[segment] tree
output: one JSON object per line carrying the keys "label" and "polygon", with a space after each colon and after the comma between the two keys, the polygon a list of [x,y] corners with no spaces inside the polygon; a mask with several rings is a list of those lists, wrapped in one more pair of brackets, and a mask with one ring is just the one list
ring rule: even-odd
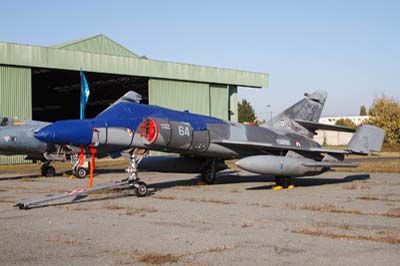
{"label": "tree", "polygon": [[239,123],[248,122],[254,122],[254,121],[256,118],[254,110],[250,103],[245,99],[243,99],[238,105],[238,119]]}
{"label": "tree", "polygon": [[391,144],[396,143],[400,143],[400,103],[398,99],[387,97],[384,94],[380,97],[375,97],[375,98],[369,112],[370,117],[367,123],[382,128],[386,131],[385,141]]}
{"label": "tree", "polygon": [[366,116],[367,114],[366,108],[363,104],[362,106],[361,104],[360,111],[359,115],[362,116]]}
{"label": "tree", "polygon": [[340,126],[344,126],[348,127],[355,128],[356,126],[352,120],[348,119],[345,119],[341,118],[343,119],[338,119],[335,124]]}

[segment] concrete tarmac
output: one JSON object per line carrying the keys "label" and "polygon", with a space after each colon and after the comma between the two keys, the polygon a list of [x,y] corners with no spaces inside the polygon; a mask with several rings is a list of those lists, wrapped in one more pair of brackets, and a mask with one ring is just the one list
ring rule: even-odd
{"label": "concrete tarmac", "polygon": [[[74,202],[69,199],[26,210],[13,207],[16,202],[52,195],[87,186],[88,180],[71,180],[64,176],[51,178],[39,177],[29,169],[0,174],[0,265],[318,265],[399,265],[400,257],[400,174],[363,174],[331,172],[315,177],[300,178],[295,181],[295,189],[276,191],[272,190],[273,178],[255,175],[242,171],[226,171],[219,174],[215,185],[198,185],[196,174],[141,173],[141,178],[156,190],[149,197],[136,198],[131,190],[100,192]],[[95,177],[95,184],[102,184],[114,180],[120,180],[128,175],[121,170],[103,171]]]}

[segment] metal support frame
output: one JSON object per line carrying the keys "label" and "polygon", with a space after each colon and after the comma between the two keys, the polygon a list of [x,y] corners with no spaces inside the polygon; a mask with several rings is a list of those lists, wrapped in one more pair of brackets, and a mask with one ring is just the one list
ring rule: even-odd
{"label": "metal support frame", "polygon": [[82,188],[56,195],[43,198],[35,200],[24,202],[20,202],[13,206],[18,207],[21,209],[29,209],[31,206],[36,205],[47,202],[53,201],[70,197],[77,197],[89,194],[90,193],[101,190],[106,190],[124,186],[130,184],[129,179],[125,179],[120,181],[101,185],[93,187],[94,188]]}
{"label": "metal support frame", "polygon": [[[19,207],[21,209],[28,209],[32,206],[47,202],[58,200],[70,197],[77,197],[89,194],[96,191],[112,189],[120,187],[127,186],[134,189],[135,193],[138,197],[142,197],[148,195],[148,190],[147,185],[143,182],[139,181],[138,172],[138,166],[141,161],[144,157],[148,155],[148,149],[139,158],[138,153],[139,149],[135,148],[121,153],[124,158],[130,162],[130,167],[126,170],[132,174],[129,177],[119,181],[101,185],[90,188],[82,188],[60,194],[39,199],[25,202],[20,202],[15,205],[15,207]],[[79,164],[79,160],[77,160],[78,166]]]}

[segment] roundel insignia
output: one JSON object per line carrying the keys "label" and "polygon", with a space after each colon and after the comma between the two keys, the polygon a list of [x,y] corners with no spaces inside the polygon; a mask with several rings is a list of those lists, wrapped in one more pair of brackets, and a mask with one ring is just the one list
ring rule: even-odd
{"label": "roundel insignia", "polygon": [[133,131],[130,129],[128,128],[126,129],[128,134],[130,135],[128,136],[132,136],[133,135]]}

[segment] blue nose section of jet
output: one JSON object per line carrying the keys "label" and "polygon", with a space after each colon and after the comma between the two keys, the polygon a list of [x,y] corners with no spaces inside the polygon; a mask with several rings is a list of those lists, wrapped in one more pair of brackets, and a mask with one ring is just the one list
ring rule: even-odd
{"label": "blue nose section of jet", "polygon": [[92,143],[93,129],[89,122],[85,120],[78,120],[70,121],[66,121],[62,121],[56,122],[39,130],[34,136],[39,140],[48,143],[60,144],[81,145],[86,145]]}

